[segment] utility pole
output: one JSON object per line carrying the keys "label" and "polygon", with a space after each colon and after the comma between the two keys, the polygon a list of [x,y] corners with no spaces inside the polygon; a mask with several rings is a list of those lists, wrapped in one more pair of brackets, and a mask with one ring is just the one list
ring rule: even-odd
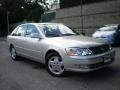
{"label": "utility pole", "polygon": [[[0,25],[0,37],[1,35],[1,23]],[[2,8],[2,4],[0,2],[0,8]]]}
{"label": "utility pole", "polygon": [[7,30],[8,30],[7,34],[9,35],[9,11],[7,11]]}
{"label": "utility pole", "polygon": [[82,0],[81,0],[81,11],[80,9],[81,13],[81,30],[82,34],[84,34],[83,29],[83,5],[82,4],[83,4]]}

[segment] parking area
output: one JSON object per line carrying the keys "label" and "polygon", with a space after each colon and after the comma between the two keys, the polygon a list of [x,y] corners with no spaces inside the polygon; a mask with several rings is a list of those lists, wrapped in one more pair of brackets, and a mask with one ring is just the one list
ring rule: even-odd
{"label": "parking area", "polygon": [[22,58],[18,61],[12,61],[9,55],[7,44],[6,40],[4,38],[0,38],[0,90],[120,90],[120,84],[119,86],[120,80],[120,46],[114,47],[114,48],[116,51],[116,58],[115,62],[108,67],[102,69],[97,71],[86,73],[67,72],[65,77],[61,77],[59,78],[50,76],[47,72],[44,65],[40,63],[34,62],[24,58]]}

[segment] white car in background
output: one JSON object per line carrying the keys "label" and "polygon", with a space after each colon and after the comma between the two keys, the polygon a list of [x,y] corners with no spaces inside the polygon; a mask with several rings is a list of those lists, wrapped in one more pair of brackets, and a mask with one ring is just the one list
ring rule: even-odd
{"label": "white car in background", "polygon": [[105,26],[98,29],[98,31],[97,29],[95,33],[93,33],[92,37],[105,40],[109,43],[113,45],[118,44],[120,44],[120,25],[118,24],[113,24],[109,25],[105,25]]}

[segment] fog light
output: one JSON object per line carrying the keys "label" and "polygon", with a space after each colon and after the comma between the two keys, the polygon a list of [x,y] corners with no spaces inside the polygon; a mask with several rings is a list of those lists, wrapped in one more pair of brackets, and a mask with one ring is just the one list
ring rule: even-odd
{"label": "fog light", "polygon": [[76,67],[79,68],[88,69],[89,67],[90,66],[84,65],[75,64]]}
{"label": "fog light", "polygon": [[80,68],[86,68],[84,69],[90,68],[86,65],[81,65]]}

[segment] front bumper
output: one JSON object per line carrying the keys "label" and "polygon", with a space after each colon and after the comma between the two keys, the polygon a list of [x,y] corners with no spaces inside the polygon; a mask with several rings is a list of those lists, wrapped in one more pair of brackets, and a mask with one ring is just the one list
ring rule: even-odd
{"label": "front bumper", "polygon": [[102,54],[91,56],[86,56],[82,57],[78,56],[73,56],[69,57],[69,56],[64,59],[65,69],[71,71],[76,71],[87,72],[99,69],[104,67],[110,64],[114,61],[115,57],[115,51],[113,50],[110,51]]}

